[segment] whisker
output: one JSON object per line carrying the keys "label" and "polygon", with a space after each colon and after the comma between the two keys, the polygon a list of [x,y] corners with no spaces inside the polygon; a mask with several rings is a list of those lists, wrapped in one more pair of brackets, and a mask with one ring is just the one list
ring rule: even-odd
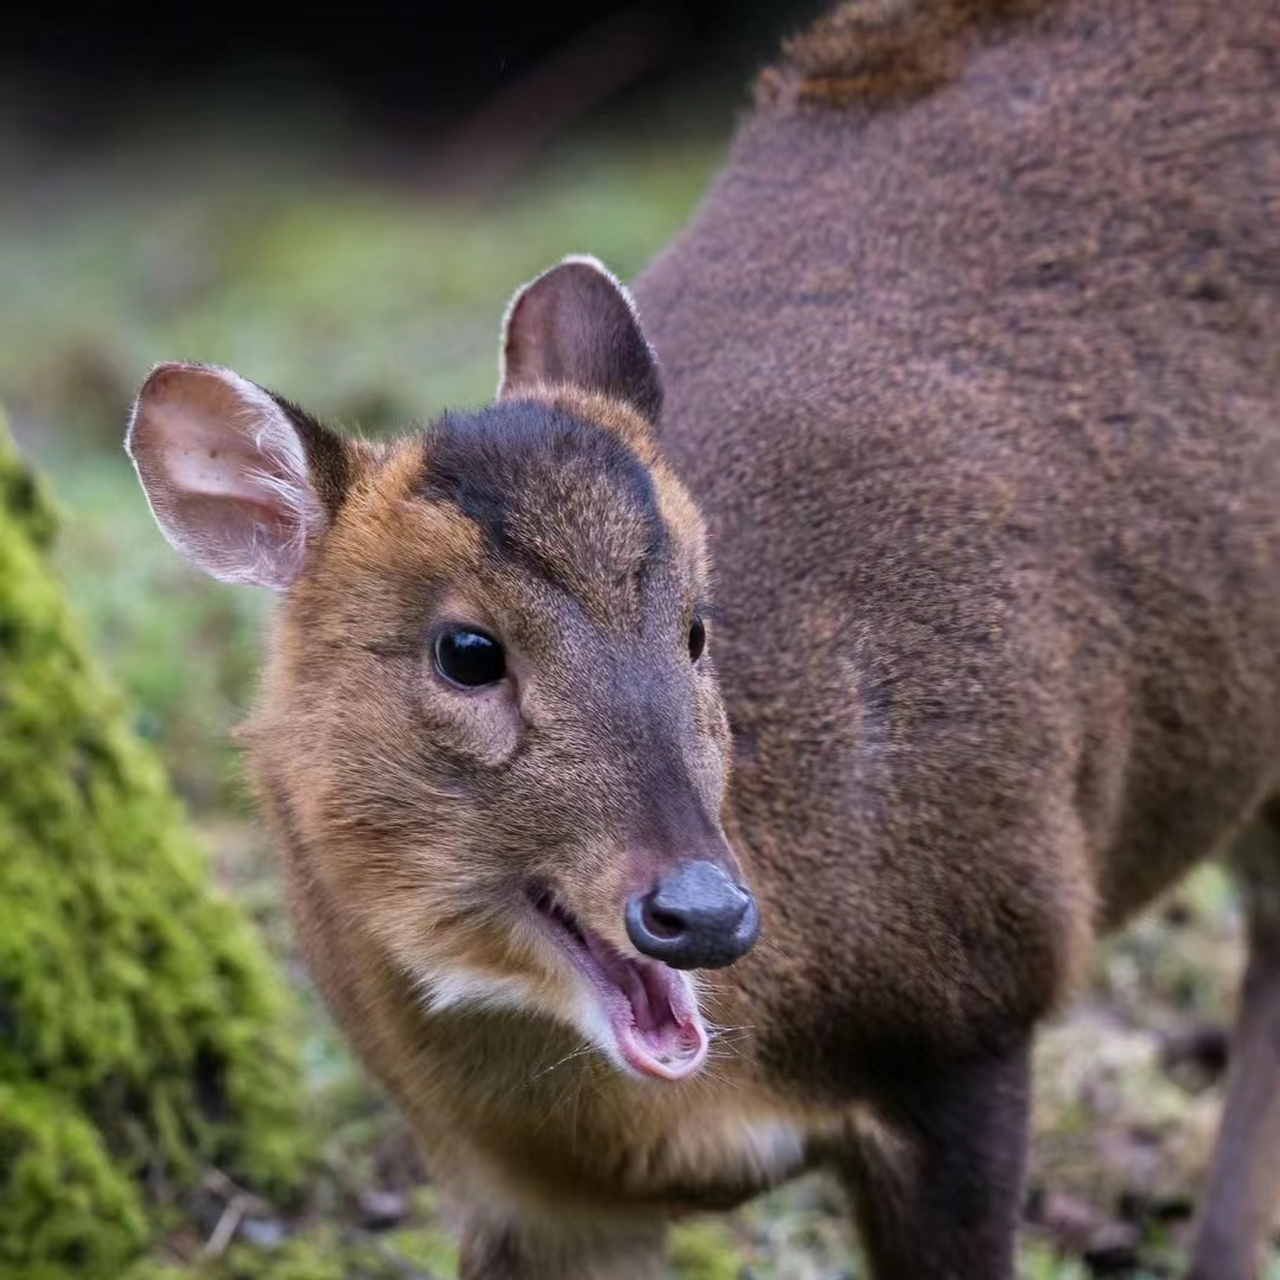
{"label": "whisker", "polygon": [[708,1028],[708,1039],[713,1042],[729,1042],[742,1043],[754,1039],[754,1028],[747,1028],[727,1027],[722,1029]]}
{"label": "whisker", "polygon": [[590,1051],[592,1047],[590,1043],[584,1042],[583,1044],[553,1063],[532,1075],[526,1083],[530,1084],[547,1075],[559,1067],[574,1059],[582,1056]]}
{"label": "whisker", "polygon": [[702,1081],[704,1084],[711,1080],[740,1092],[740,1086],[729,1078],[714,1071],[708,1067],[704,1066],[702,1073]]}
{"label": "whisker", "polygon": [[759,938],[758,941],[771,948],[780,956],[787,961],[794,963],[794,959],[772,939],[762,934]]}
{"label": "whisker", "polygon": [[704,1017],[704,1025],[710,1031],[720,1032],[727,1031],[735,1031],[756,1030],[755,1024],[740,1024],[718,1023]]}

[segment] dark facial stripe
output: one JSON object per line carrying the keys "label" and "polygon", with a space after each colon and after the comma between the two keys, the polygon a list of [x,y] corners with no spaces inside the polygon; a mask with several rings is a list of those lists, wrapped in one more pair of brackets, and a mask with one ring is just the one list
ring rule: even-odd
{"label": "dark facial stripe", "polygon": [[426,500],[450,502],[482,529],[496,554],[517,560],[574,591],[606,569],[601,556],[633,557],[632,571],[667,554],[669,535],[659,514],[653,481],[647,469],[624,443],[611,432],[529,401],[500,405],[476,415],[447,415],[436,423],[424,440],[423,473],[419,491]]}

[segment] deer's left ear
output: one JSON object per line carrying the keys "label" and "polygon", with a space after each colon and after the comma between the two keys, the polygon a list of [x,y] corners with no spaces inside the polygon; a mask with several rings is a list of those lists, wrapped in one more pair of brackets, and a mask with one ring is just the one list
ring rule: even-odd
{"label": "deer's left ear", "polygon": [[656,357],[644,337],[633,302],[622,284],[594,258],[569,258],[519,290],[512,300],[505,322],[499,399],[518,397],[538,385],[569,384],[624,401],[652,423],[657,423],[662,403],[662,389]]}

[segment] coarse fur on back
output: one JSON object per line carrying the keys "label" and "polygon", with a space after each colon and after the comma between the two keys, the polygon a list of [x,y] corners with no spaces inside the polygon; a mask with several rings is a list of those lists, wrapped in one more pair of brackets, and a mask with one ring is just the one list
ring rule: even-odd
{"label": "coarse fur on back", "polygon": [[[846,1186],[875,1280],[1006,1280],[1013,1275],[1035,1027],[1070,995],[1096,933],[1119,925],[1254,821],[1274,825],[1280,763],[1280,10],[1248,0],[1058,0],[1054,3],[885,2],[846,5],[790,44],[693,223],[626,292],[597,263],[569,260],[519,293],[507,315],[498,401],[383,447],[343,441],[285,402],[223,370],[165,365],[143,387],[129,442],[158,520],[181,549],[212,572],[284,592],[261,700],[247,730],[251,766],[283,855],[293,914],[310,967],[350,1042],[409,1114],[433,1174],[462,1208],[465,1280],[635,1280],[661,1275],[664,1225],[684,1212],[731,1205],[806,1168],[830,1168]],[[1195,1280],[1251,1280],[1280,1172],[1280,857],[1273,838],[1247,866],[1251,948],[1225,1118],[1192,1255]]]}
{"label": "coarse fur on back", "polygon": [[963,72],[971,45],[1049,8],[1057,0],[848,0],[784,43],[781,63],[763,69],[756,86],[757,105],[764,110],[810,106],[871,109],[904,102],[936,90]]}

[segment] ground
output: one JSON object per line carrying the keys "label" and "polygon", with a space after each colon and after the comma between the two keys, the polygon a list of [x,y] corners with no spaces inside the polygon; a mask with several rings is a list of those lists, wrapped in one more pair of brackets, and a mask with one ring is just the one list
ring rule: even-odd
{"label": "ground", "polygon": [[[323,414],[372,433],[487,399],[496,380],[497,324],[510,291],[567,251],[591,251],[627,277],[686,219],[722,149],[722,138],[576,136],[482,207],[428,198],[411,182],[359,181],[322,148],[278,150],[219,131],[133,140],[90,157],[40,165],[0,194],[0,393],[20,440],[49,476],[64,517],[57,562],[99,655],[134,700],[136,729],[160,749],[215,859],[221,883],[247,905],[307,1008],[307,1111],[323,1141],[302,1203],[291,1207],[248,1193],[216,1166],[130,1280],[337,1280],[341,1277],[448,1278],[455,1267],[447,1224],[430,1188],[421,1184],[400,1121],[364,1082],[316,1005],[290,947],[270,858],[244,798],[227,736],[252,694],[265,598],[196,578],[160,540],[119,447],[128,400],[153,361],[178,357],[226,364]],[[1029,1280],[1174,1275],[1220,1097],[1224,1028],[1240,963],[1238,914],[1225,875],[1210,867],[1098,955],[1086,993],[1042,1038],[1024,1267]],[[686,1280],[829,1280],[858,1273],[833,1189],[815,1179],[786,1189],[733,1216],[685,1227],[676,1238],[672,1275]],[[1280,1278],[1280,1251],[1267,1276]]]}

